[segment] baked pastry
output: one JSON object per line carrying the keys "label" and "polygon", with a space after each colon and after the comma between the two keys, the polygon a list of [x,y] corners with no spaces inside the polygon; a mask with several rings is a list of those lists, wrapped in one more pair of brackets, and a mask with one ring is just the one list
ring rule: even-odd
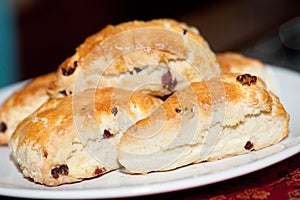
{"label": "baked pastry", "polygon": [[237,52],[233,52],[229,51],[230,52],[217,53],[216,55],[217,61],[218,61],[223,72],[228,73],[248,73],[259,77],[267,84],[268,90],[270,90],[275,93],[276,93],[277,89],[276,83],[273,79],[271,74],[266,65],[261,61],[257,59],[249,57],[247,57],[242,54]]}
{"label": "baked pastry", "polygon": [[[158,19],[149,21],[138,21],[126,22],[115,26],[109,25],[99,32],[89,37],[76,49],[76,53],[64,61],[57,69],[54,80],[49,84],[48,97],[42,105],[37,108],[31,108],[32,113],[19,123],[10,140],[9,146],[12,157],[24,175],[35,182],[50,186],[54,186],[81,181],[88,178],[96,177],[120,168],[130,174],[170,170],[190,164],[224,158],[263,148],[278,142],[288,134],[289,116],[277,97],[267,89],[265,83],[259,78],[261,74],[251,75],[248,69],[248,58],[231,54],[218,55],[218,60],[196,28],[170,19]],[[251,70],[259,71],[261,65],[250,62]],[[236,68],[239,73],[234,74]]]}
{"label": "baked pastry", "polygon": [[[47,92],[51,84],[55,84],[56,80],[55,73],[53,72],[33,79],[30,83],[25,86],[18,91],[14,93],[1,105],[0,110],[0,145],[7,145],[9,141],[11,135],[15,129],[18,123],[28,115],[33,112],[43,103],[49,98]],[[237,73],[248,73],[259,76],[267,83],[268,87],[271,91],[275,91],[275,85],[268,71],[263,63],[259,60],[243,56],[244,55],[234,52],[217,53],[216,56],[217,60],[221,67],[222,71],[226,73],[230,72]],[[81,45],[78,52],[82,52],[86,46],[90,46],[90,43],[97,44],[97,38],[104,33],[100,32],[87,39],[85,43]],[[64,96],[71,91],[62,89],[58,92],[57,96]],[[169,83],[172,83],[172,76],[171,78]],[[168,73],[164,76],[167,78]],[[136,72],[139,71],[135,67]]]}
{"label": "baked pastry", "polygon": [[135,92],[112,88],[106,88],[104,89],[89,89],[71,96],[60,98],[52,99],[46,102],[37,110],[20,123],[10,141],[10,147],[12,158],[20,168],[25,177],[29,177],[35,182],[50,186],[81,181],[87,178],[95,177],[119,168],[116,145],[121,135],[127,128],[138,120],[148,116],[157,106],[161,104],[161,100],[141,92]]}
{"label": "baked pastry", "polygon": [[94,88],[115,87],[130,90],[142,90],[155,96],[163,97],[170,94],[176,90],[185,87],[191,81],[198,81],[204,78],[209,78],[220,72],[219,66],[213,53],[206,42],[195,27],[188,26],[187,24],[170,19],[158,19],[145,22],[143,21],[135,21],[123,23],[115,26],[109,25],[99,32],[89,37],[76,49],[76,53],[61,64],[56,73],[45,75],[34,80],[27,86],[10,97],[2,106],[0,112],[0,144],[7,144],[12,133],[19,122],[26,116],[31,113],[49,98],[49,93],[54,98],[71,95],[89,88]]}
{"label": "baked pastry", "polygon": [[288,133],[289,116],[277,97],[273,93],[266,90],[265,85],[258,77],[247,74],[223,74],[221,78],[213,78],[207,81],[197,82],[192,83],[190,87],[175,93],[166,100],[160,108],[159,108],[148,117],[139,121],[128,129],[123,135],[118,146],[120,150],[119,159],[120,164],[124,167],[124,171],[131,173],[148,173],[154,171],[163,171],[175,169],[189,164],[215,160],[249,152],[252,150],[257,150],[274,144],[286,137]]}
{"label": "baked pastry", "polygon": [[76,49],[76,53],[72,56],[66,59],[59,67],[57,71],[57,80],[53,83],[50,91],[54,97],[59,97],[63,93],[67,95],[74,94],[89,88],[95,88],[114,87],[129,90],[142,90],[153,95],[162,96],[167,95],[178,89],[185,87],[190,81],[199,81],[203,79],[212,77],[221,72],[215,57],[208,44],[200,34],[197,29],[184,23],[169,19],[157,19],[149,21],[135,21],[125,22],[114,26],[110,24],[99,32],[89,37]]}
{"label": "baked pastry", "polygon": [[31,80],[30,82],[7,98],[0,108],[0,145],[7,145],[10,139],[10,138],[19,122],[20,122],[27,116],[33,112],[43,103],[48,100],[49,97],[47,93],[50,82],[54,80],[55,76],[55,72],[43,75],[42,75]]}

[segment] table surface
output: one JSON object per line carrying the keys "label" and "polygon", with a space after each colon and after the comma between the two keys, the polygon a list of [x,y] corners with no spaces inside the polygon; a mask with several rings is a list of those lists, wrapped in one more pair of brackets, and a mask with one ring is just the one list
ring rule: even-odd
{"label": "table surface", "polygon": [[[293,156],[273,165],[258,171],[232,179],[205,186],[174,192],[153,195],[147,196],[130,198],[130,199],[157,200],[169,200],[173,199],[196,200],[208,200],[247,199],[252,199],[283,200],[287,199],[292,200],[300,200],[300,153]],[[10,198],[4,197],[8,199],[19,199],[17,198]]]}

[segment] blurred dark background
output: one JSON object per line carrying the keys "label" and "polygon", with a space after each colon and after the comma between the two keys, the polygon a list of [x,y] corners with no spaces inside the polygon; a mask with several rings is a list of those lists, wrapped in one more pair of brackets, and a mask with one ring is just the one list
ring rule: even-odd
{"label": "blurred dark background", "polygon": [[155,0],[148,1],[132,0],[122,1],[110,0],[106,1],[94,0],[1,0],[11,4],[10,8],[14,15],[10,17],[15,24],[13,29],[15,40],[15,60],[13,64],[17,66],[15,73],[14,81],[28,79],[55,70],[62,61],[73,54],[77,46],[88,36],[98,31],[108,24],[116,24],[126,21],[138,19],[143,20],[148,20],[156,18],[173,18],[197,27],[209,43],[213,51],[217,52],[232,51],[240,52],[250,56],[258,58],[268,63],[285,66],[295,69],[300,69],[300,45],[300,41],[300,4],[298,0],[178,0],[169,1]]}

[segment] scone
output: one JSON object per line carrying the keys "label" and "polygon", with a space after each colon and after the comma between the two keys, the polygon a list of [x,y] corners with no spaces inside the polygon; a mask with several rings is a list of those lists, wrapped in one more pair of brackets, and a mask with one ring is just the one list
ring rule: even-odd
{"label": "scone", "polygon": [[[266,80],[262,73],[257,73],[262,65],[239,55],[231,54],[215,55],[197,29],[184,23],[169,19],[158,19],[149,21],[134,21],[107,26],[99,32],[89,37],[76,49],[76,53],[64,61],[58,68],[53,79],[47,85],[49,95],[38,108],[30,106],[31,114],[19,123],[12,136],[9,145],[12,157],[25,177],[31,178],[34,182],[50,186],[76,182],[95,177],[120,168],[129,173],[144,173],[170,170],[190,164],[219,159],[240,154],[270,146],[284,138],[288,133],[289,116],[277,97],[267,89],[265,84],[259,77]],[[253,69],[255,69],[255,75],[250,75]]]}
{"label": "scone", "polygon": [[57,71],[58,80],[53,83],[50,91],[53,97],[59,97],[63,94],[68,95],[75,94],[88,88],[95,88],[114,87],[129,90],[141,90],[153,95],[162,96],[167,95],[179,89],[184,87],[193,81],[199,81],[203,79],[212,77],[221,72],[220,68],[215,56],[208,44],[196,28],[180,22],[170,19],[157,19],[149,21],[135,21],[125,22],[114,26],[110,24],[97,33],[89,37],[76,49],[76,53],[72,56],[66,59],[59,67]]}
{"label": "scone", "polygon": [[208,81],[196,82],[192,83],[190,87],[179,91],[170,96],[159,108],[148,117],[139,121],[128,129],[123,135],[118,146],[120,150],[119,157],[120,164],[124,167],[124,171],[131,173],[146,173],[154,171],[163,171],[175,169],[190,164],[205,161],[211,161],[245,153],[272,145],[278,142],[287,136],[288,132],[289,116],[280,102],[277,96],[266,90],[265,85],[258,77],[247,74],[223,74],[221,78],[213,78]]}
{"label": "scone", "polygon": [[19,90],[15,92],[1,105],[0,110],[0,145],[7,145],[10,139],[10,138],[19,122],[20,122],[27,116],[33,112],[43,103],[50,97],[47,93],[49,85],[55,78],[55,72],[47,74],[37,77],[30,81],[29,83]]}
{"label": "scone", "polygon": [[267,85],[268,89],[275,93],[277,92],[277,88],[275,80],[273,80],[272,76],[266,65],[261,61],[257,59],[245,56],[240,53],[236,52],[224,52],[222,53],[217,53],[216,56],[217,60],[219,63],[221,68],[224,73],[247,73],[260,77]]}
{"label": "scone", "polygon": [[122,133],[130,126],[138,120],[147,116],[157,107],[161,104],[161,100],[141,92],[134,92],[111,88],[104,89],[89,89],[75,95],[61,98],[52,99],[46,102],[36,111],[21,122],[11,138],[9,146],[11,151],[12,158],[20,168],[24,176],[30,178],[35,182],[50,186],[76,182],[89,178],[96,177],[120,167],[117,158],[117,150],[116,146]]}

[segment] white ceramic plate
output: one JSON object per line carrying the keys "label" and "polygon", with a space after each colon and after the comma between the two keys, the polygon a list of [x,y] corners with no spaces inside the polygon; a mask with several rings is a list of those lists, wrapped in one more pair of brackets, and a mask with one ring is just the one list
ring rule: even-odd
{"label": "white ceramic plate", "polygon": [[[300,124],[298,123],[300,119],[300,108],[299,104],[300,94],[300,74],[283,68],[273,66],[269,66],[278,86],[277,94],[280,98],[283,104],[291,116],[289,136],[278,144],[272,146],[258,151],[213,162],[208,162],[189,166],[172,171],[167,172],[153,173],[146,175],[129,175],[116,171],[104,175],[98,178],[84,181],[79,183],[64,185],[56,187],[48,187],[34,183],[24,178],[9,158],[9,152],[8,147],[0,147],[0,195],[29,198],[54,199],[110,198],[121,197],[129,197],[181,190],[205,185],[236,177],[264,168],[296,154],[300,151]],[[25,83],[21,82],[0,90],[0,103],[10,94]]]}

